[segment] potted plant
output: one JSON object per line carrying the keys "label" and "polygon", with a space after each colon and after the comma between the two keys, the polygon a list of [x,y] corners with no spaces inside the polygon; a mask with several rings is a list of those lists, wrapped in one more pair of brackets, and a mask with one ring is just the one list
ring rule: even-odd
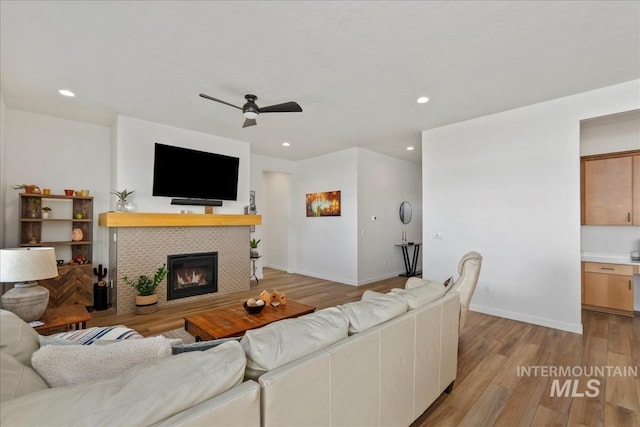
{"label": "potted plant", "polygon": [[258,257],[259,255],[258,249],[258,245],[261,241],[261,239],[256,240],[255,238],[254,238],[250,240],[250,256],[253,257]]}
{"label": "potted plant", "polygon": [[133,194],[135,190],[129,191],[125,189],[121,191],[112,191],[111,193],[118,197],[115,208],[116,211],[123,212],[129,211],[132,209],[131,205],[127,202],[127,198],[132,194]]}
{"label": "potted plant", "polygon": [[38,186],[31,184],[18,184],[20,185],[16,185],[12,186],[12,189],[18,190],[22,189],[25,193],[40,194],[40,190]]}
{"label": "potted plant", "polygon": [[168,271],[164,263],[154,274],[153,279],[145,275],[140,275],[137,280],[132,280],[123,275],[122,280],[136,289],[138,293],[136,297],[136,313],[141,314],[153,313],[157,310],[158,294],[155,292],[160,283],[167,275]]}
{"label": "potted plant", "polygon": [[51,214],[52,209],[50,207],[46,206],[45,206],[43,207],[42,208],[42,218],[45,219],[49,219]]}

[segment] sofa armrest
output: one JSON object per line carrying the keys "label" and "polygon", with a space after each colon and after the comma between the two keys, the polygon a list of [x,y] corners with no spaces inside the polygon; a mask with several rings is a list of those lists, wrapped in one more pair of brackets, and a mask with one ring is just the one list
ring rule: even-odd
{"label": "sofa armrest", "polygon": [[205,401],[193,407],[181,412],[154,425],[158,427],[163,426],[221,426],[254,427],[260,425],[260,387],[255,381],[249,380],[211,399]]}

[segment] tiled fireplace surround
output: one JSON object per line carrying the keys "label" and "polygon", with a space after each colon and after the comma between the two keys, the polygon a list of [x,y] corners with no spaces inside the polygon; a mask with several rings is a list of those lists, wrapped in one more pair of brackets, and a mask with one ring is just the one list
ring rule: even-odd
{"label": "tiled fireplace surround", "polygon": [[161,226],[159,227],[134,227],[110,228],[110,274],[115,282],[112,297],[113,307],[117,314],[130,313],[134,311],[136,290],[119,279],[125,275],[131,278],[136,278],[143,273],[151,277],[161,265],[167,262],[167,255],[208,252],[218,252],[218,293],[195,296],[167,301],[166,278],[157,289],[160,305],[171,305],[191,301],[214,298],[218,295],[249,289],[250,262],[249,251],[250,226],[221,226],[181,227]]}

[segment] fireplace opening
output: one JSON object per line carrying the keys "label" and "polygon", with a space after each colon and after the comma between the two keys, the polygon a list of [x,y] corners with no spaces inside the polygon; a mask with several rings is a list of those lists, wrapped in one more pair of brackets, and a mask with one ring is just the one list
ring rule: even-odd
{"label": "fireplace opening", "polygon": [[207,253],[201,253],[170,255],[167,258],[168,273],[167,278],[167,300],[170,300],[217,292],[218,252],[209,252]]}

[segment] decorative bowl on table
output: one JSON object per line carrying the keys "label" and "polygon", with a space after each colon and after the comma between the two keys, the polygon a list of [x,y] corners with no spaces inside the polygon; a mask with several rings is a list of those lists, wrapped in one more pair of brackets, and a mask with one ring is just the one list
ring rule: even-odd
{"label": "decorative bowl on table", "polygon": [[248,305],[247,301],[246,300],[243,304],[243,308],[250,314],[256,314],[260,312],[264,309],[265,305]]}

